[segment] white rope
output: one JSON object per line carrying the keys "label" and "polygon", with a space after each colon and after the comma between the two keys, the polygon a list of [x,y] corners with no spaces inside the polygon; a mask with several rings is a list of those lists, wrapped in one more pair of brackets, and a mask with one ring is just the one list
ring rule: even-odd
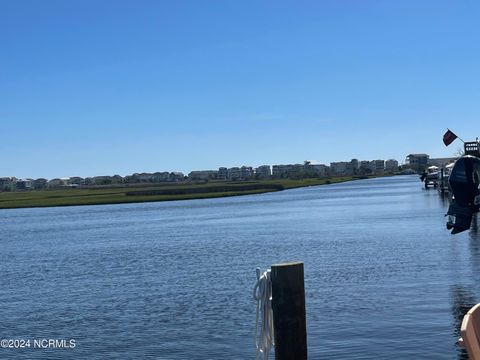
{"label": "white rope", "polygon": [[[269,352],[274,344],[273,316],[272,307],[272,297],[271,274],[270,270],[265,271],[261,276],[260,268],[256,269],[257,280],[253,292],[253,296],[256,301],[256,313],[255,336],[254,342],[256,349],[256,360],[263,354],[263,359],[268,360]],[[258,331],[259,329],[259,322],[261,316],[260,334]]]}

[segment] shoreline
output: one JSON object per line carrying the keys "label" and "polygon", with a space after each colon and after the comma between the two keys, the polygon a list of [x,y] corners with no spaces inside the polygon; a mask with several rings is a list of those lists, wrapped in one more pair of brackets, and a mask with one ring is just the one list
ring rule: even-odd
{"label": "shoreline", "polygon": [[304,187],[325,185],[379,177],[380,176],[346,176],[340,177],[317,179],[298,179],[258,180],[238,182],[211,182],[200,184],[151,184],[139,186],[121,187],[85,188],[67,189],[19,191],[20,192],[0,192],[0,209],[12,209],[69,206],[96,205],[122,204],[150,202],[204,199],[260,194]]}

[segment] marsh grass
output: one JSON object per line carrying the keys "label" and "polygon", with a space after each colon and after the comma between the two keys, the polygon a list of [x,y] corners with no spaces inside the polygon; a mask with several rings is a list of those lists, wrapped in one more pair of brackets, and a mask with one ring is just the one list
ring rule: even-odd
{"label": "marsh grass", "polygon": [[336,177],[327,179],[301,179],[297,180],[291,179],[262,180],[235,182],[214,181],[201,184],[157,184],[137,186],[62,189],[58,190],[38,190],[0,193],[0,209],[16,208],[62,206],[108,204],[165,201],[212,198],[256,194],[295,188],[343,182],[358,179],[353,177]]}

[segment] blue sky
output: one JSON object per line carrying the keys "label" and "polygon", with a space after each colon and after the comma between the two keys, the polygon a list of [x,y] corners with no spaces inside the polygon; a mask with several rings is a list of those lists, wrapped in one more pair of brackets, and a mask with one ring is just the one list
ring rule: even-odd
{"label": "blue sky", "polygon": [[35,177],[90,176],[148,171],[208,169],[226,166],[296,163],[309,159],[324,162],[358,159],[396,158],[401,161],[411,152],[427,152],[433,157],[451,156],[462,144],[458,141],[446,148],[441,141],[447,126],[466,140],[479,136],[480,55],[478,18],[480,3],[472,1],[386,1],[198,1],[0,1],[0,176]]}

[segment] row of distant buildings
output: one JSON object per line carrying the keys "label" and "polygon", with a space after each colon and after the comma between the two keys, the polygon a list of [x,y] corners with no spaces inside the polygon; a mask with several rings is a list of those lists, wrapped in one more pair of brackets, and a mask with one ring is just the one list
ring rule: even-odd
{"label": "row of distant buildings", "polygon": [[137,173],[123,177],[119,175],[107,176],[99,176],[83,178],[81,177],[56,178],[48,180],[44,178],[32,179],[18,179],[14,177],[4,177],[0,178],[0,191],[33,190],[37,190],[61,188],[73,188],[83,186],[99,186],[114,185],[131,184],[154,183],[180,182],[186,179],[183,173],[179,172],[158,172],[154,173]]}
{"label": "row of distant buildings", "polygon": [[355,158],[348,162],[333,162],[328,166],[324,164],[314,164],[310,161],[306,161],[302,164],[272,165],[264,165],[254,168],[250,166],[234,167],[231,168],[221,167],[217,170],[211,170],[193,171],[188,174],[188,179],[197,181],[220,180],[236,180],[293,178],[317,177],[340,176],[365,175],[374,174],[383,174],[387,172],[393,173],[398,171],[398,161],[393,159],[387,160],[360,161]]}
{"label": "row of distant buildings", "polygon": [[232,167],[221,167],[217,170],[210,170],[192,171],[186,176],[180,172],[137,173],[123,177],[119,175],[90,177],[84,178],[80,177],[58,178],[48,180],[44,178],[34,179],[18,179],[14,177],[6,177],[0,178],[0,191],[35,190],[75,187],[101,186],[177,182],[191,181],[195,182],[202,181],[237,181],[257,179],[277,179],[290,178],[294,179],[339,176],[345,176],[393,173],[398,171],[398,161],[391,159],[386,161],[382,160],[362,161],[354,159],[348,162],[332,162],[329,166],[324,164],[316,164],[306,160],[303,164],[271,165],[263,165],[254,168],[250,166]]}

